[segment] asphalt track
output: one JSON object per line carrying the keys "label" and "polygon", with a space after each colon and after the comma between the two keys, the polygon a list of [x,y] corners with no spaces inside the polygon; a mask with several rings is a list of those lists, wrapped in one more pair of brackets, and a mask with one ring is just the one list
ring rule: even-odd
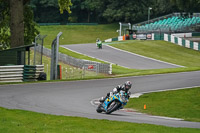
{"label": "asphalt track", "polygon": [[132,53],[126,52],[122,50],[117,49],[107,45],[103,45],[103,49],[97,49],[96,44],[92,43],[94,44],[82,44],[64,45],[60,46],[63,47],[79,53],[92,57],[102,60],[125,67],[135,69],[157,69],[168,68],[172,68],[183,67],[178,65],[177,65],[161,61],[146,57]]}
{"label": "asphalt track", "polygon": [[122,121],[132,122],[137,123],[145,123],[161,125],[169,126],[174,127],[179,127],[200,128],[200,122],[191,122],[175,119],[158,117],[139,113],[135,112],[130,112],[118,111],[114,112],[110,115],[100,114],[95,111],[97,107],[92,104],[93,100],[105,95],[107,92],[111,91],[113,87],[128,80],[134,83],[133,87],[131,90],[132,93],[138,93],[179,88],[183,88],[195,86],[200,86],[200,71],[196,71],[192,72],[188,72],[168,74],[163,74],[146,76],[142,76],[121,78],[94,80],[78,81],[62,82],[42,83],[28,84],[6,85],[0,85],[0,106],[3,107],[15,109],[29,110],[37,112],[60,115],[71,116],[77,116],[90,118],[95,119],[104,119]]}

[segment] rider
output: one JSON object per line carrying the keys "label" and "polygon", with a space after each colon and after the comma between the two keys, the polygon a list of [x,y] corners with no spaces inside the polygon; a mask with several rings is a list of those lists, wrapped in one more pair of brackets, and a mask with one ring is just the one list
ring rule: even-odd
{"label": "rider", "polygon": [[128,95],[128,99],[130,97],[131,93],[129,90],[131,88],[132,84],[130,81],[126,81],[124,84],[120,85],[119,85],[115,88],[114,88],[112,92],[107,93],[107,95],[104,99],[103,97],[99,100],[102,104],[105,100],[105,99],[112,95],[117,93],[121,91],[119,90],[121,90],[125,91]]}
{"label": "rider", "polygon": [[100,39],[98,37],[96,41],[96,46],[101,49],[102,49],[102,43]]}
{"label": "rider", "polygon": [[101,39],[97,38],[96,42],[99,42],[100,40]]}
{"label": "rider", "polygon": [[96,40],[96,47],[97,45],[100,40],[98,37]]}

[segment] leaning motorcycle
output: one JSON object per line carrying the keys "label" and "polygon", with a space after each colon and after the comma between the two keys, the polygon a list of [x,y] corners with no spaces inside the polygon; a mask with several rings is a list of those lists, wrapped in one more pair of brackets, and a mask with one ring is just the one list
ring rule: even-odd
{"label": "leaning motorcycle", "polygon": [[101,104],[99,104],[96,110],[98,113],[105,112],[107,114],[109,114],[117,110],[122,109],[123,109],[123,107],[127,104],[128,100],[128,94],[121,90],[120,92],[113,95],[105,99],[105,101]]}

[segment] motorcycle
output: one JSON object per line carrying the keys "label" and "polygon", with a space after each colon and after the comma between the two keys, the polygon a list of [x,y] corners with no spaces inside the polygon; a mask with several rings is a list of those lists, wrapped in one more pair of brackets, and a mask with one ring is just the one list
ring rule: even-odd
{"label": "motorcycle", "polygon": [[99,49],[102,49],[102,41],[97,41],[96,44]]}
{"label": "motorcycle", "polygon": [[98,113],[105,112],[107,114],[109,114],[117,110],[122,109],[123,109],[123,107],[127,104],[128,100],[128,94],[121,90],[120,92],[113,95],[105,99],[105,101],[101,104],[99,104],[96,110]]}

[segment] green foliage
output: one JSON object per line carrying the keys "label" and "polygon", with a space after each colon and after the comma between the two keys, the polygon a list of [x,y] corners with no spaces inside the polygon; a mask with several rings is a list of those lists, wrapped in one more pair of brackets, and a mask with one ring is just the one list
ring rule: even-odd
{"label": "green foliage", "polygon": [[[6,49],[10,47],[10,8],[9,3],[8,1],[0,0],[0,5],[1,9],[0,16],[0,28],[1,26],[0,35],[0,45],[1,45],[0,49]],[[24,39],[25,45],[31,44],[33,42],[36,35],[40,33],[39,32],[37,29],[37,25],[33,20],[33,13],[28,5],[25,5],[24,8]]]}
{"label": "green foliage", "polygon": [[38,28],[38,26],[33,20],[33,13],[29,6],[26,5],[24,8],[24,29],[25,27],[24,31],[25,29],[24,34],[24,39],[25,45],[30,44],[34,41],[35,37],[35,36],[39,34],[39,32],[37,28]]}
{"label": "green foliage", "polygon": [[1,0],[0,1],[0,50],[8,48],[10,43],[10,33],[9,24],[10,16],[8,15],[9,13],[9,3],[7,1]]}
{"label": "green foliage", "polygon": [[[69,1],[65,0],[58,0],[60,7],[58,7],[57,0],[31,0],[32,6],[37,17],[34,19],[38,22],[49,22],[51,19],[51,22],[62,22],[65,17],[65,24],[67,21],[72,22],[92,22],[105,23],[120,22],[118,21],[125,22],[129,22],[134,23],[143,21],[147,20],[148,12],[148,7],[152,7],[151,14],[151,18],[159,17],[159,16],[168,14],[174,12],[178,12],[182,11],[189,12],[199,12],[200,0],[188,0],[184,1],[180,0],[122,0],[124,1],[118,0],[73,0]],[[61,8],[60,9],[61,13],[66,13],[62,11],[64,10],[68,11],[70,6],[72,13],[68,15],[67,13],[63,16],[57,14],[57,9]],[[50,17],[49,18],[44,17]]]}
{"label": "green foliage", "polygon": [[34,13],[34,20],[38,23],[66,23],[68,18],[67,19],[68,15],[66,11],[64,11],[63,14],[60,14],[58,2],[58,0],[31,0],[30,3],[30,5]]}
{"label": "green foliage", "polygon": [[70,6],[72,6],[71,0],[58,0],[58,3],[60,8],[60,12],[62,15],[65,9],[68,13],[71,13]]}
{"label": "green foliage", "polygon": [[185,1],[181,0],[171,0],[171,3],[172,5],[177,7],[180,11],[192,13],[190,12],[199,12],[200,10],[199,11],[200,4],[200,0],[183,0]]}

